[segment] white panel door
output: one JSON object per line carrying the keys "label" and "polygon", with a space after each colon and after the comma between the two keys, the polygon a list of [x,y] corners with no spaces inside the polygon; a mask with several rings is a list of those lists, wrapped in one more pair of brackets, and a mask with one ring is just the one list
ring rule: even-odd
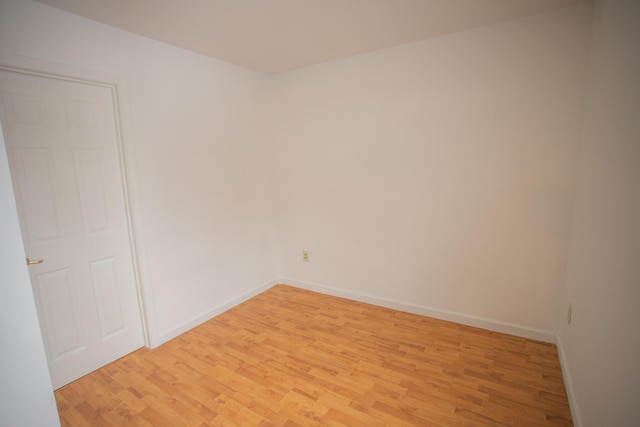
{"label": "white panel door", "polygon": [[33,261],[44,260],[39,264],[31,264],[29,269],[54,388],[58,388],[144,345],[144,341],[132,257],[119,152],[118,135],[113,91],[108,87],[4,71],[0,71],[0,110],[27,256]]}

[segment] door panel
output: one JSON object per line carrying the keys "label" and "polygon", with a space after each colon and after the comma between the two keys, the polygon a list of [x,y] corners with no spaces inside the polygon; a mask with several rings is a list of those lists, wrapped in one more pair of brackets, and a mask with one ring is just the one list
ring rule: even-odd
{"label": "door panel", "polygon": [[40,309],[40,314],[43,318],[49,350],[50,358],[54,362],[74,352],[82,350],[84,346],[81,339],[82,335],[79,329],[78,308],[75,295],[71,269],[66,268],[60,270],[47,272],[35,276],[36,293]]}
{"label": "door panel", "polygon": [[58,388],[142,346],[144,341],[132,257],[119,150],[113,91],[108,87],[4,71],[0,71],[1,116],[27,256],[32,259],[43,259],[44,263],[29,266],[54,388]]}
{"label": "door panel", "polygon": [[78,184],[79,196],[84,227],[86,235],[97,232],[109,230],[109,225],[104,180],[102,169],[101,151],[93,149],[73,150],[73,158],[76,174],[76,180]]}
{"label": "door panel", "polygon": [[54,186],[55,181],[53,174],[52,151],[48,149],[34,149],[16,148],[13,152],[13,161],[14,179],[20,187],[16,194],[23,195],[22,201],[24,205],[24,216],[22,222],[29,245],[34,246],[61,239],[61,230],[55,201],[56,201]]}
{"label": "door panel", "polygon": [[118,291],[117,280],[116,257],[112,257],[105,259],[92,261],[90,264],[92,283],[98,312],[101,335],[102,339],[106,339],[124,330],[126,326],[125,319],[123,315],[123,308]]}

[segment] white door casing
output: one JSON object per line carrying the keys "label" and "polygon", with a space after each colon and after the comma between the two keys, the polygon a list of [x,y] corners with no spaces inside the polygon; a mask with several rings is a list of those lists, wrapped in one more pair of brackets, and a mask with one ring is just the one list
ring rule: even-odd
{"label": "white door casing", "polygon": [[33,260],[43,259],[44,263],[31,265],[29,269],[54,388],[58,388],[144,345],[143,331],[128,224],[123,176],[121,167],[116,105],[113,88],[106,86],[6,71],[0,71],[0,111],[27,256]]}

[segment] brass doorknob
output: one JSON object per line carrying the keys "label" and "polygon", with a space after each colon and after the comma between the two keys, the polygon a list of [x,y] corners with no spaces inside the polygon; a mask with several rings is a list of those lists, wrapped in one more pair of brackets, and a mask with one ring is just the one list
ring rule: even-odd
{"label": "brass doorknob", "polygon": [[44,260],[43,259],[37,260],[31,260],[28,258],[26,258],[27,265],[40,264],[44,262]]}

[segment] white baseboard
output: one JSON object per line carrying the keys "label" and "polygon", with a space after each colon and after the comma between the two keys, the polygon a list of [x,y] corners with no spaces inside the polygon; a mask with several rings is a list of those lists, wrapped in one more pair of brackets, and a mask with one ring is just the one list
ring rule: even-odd
{"label": "white baseboard", "polygon": [[[417,314],[466,325],[522,337],[550,343],[558,344],[557,336],[554,332],[536,329],[514,324],[499,321],[435,308],[381,297],[374,296],[285,277],[281,277],[259,285],[206,311],[175,327],[161,333],[155,339],[150,339],[150,348],[154,348],[170,340],[200,324],[230,309],[280,283],[325,294],[358,301],[406,312]],[[569,371],[564,368],[564,364],[560,347],[558,346],[564,373]],[[571,384],[564,377],[568,388]]]}
{"label": "white baseboard", "polygon": [[556,344],[564,380],[565,386],[567,393],[573,421],[574,427],[581,427],[583,426],[580,409],[576,397],[573,385],[571,373],[569,368],[569,364],[566,358],[562,336],[558,335]]}
{"label": "white baseboard", "polygon": [[345,290],[307,282],[291,278],[282,277],[278,282],[284,284],[334,296],[340,297],[402,311],[426,316],[470,326],[541,341],[555,344],[557,339],[555,332],[536,329],[528,327],[475,316],[468,315],[416,304],[399,301]]}
{"label": "white baseboard", "polygon": [[270,281],[257,286],[216,306],[215,306],[183,323],[160,334],[156,339],[150,341],[150,348],[154,348],[205,322],[218,315],[265,291],[281,281],[274,279]]}

